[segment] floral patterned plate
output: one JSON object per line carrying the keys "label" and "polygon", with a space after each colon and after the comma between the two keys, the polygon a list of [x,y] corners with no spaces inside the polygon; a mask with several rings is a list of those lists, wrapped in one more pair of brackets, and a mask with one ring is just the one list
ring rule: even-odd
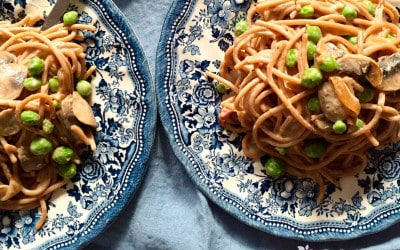
{"label": "floral patterned plate", "polygon": [[341,189],[331,185],[327,187],[326,199],[319,206],[316,202],[317,187],[308,179],[300,179],[290,176],[286,176],[275,181],[267,177],[260,162],[254,162],[245,157],[240,148],[240,136],[222,129],[217,122],[217,116],[220,99],[214,84],[205,78],[204,72],[208,70],[216,72],[225,50],[233,43],[233,24],[244,17],[252,1],[236,0],[176,0],[170,10],[168,17],[164,25],[158,50],[158,56],[156,82],[160,116],[174,151],[195,183],[209,198],[228,212],[247,224],[264,231],[280,236],[315,241],[350,239],[379,231],[399,221],[400,217],[400,164],[399,145],[392,145],[370,151],[369,164],[365,170],[357,176],[341,179]]}
{"label": "floral patterned plate", "polygon": [[[146,170],[146,165],[154,138],[154,132],[156,121],[156,100],[155,91],[145,56],[138,41],[127,20],[111,0],[91,0],[79,2],[75,0],[69,8],[79,11],[79,22],[95,24],[97,31],[83,33],[87,47],[87,63],[98,67],[91,82],[96,86],[91,103],[98,125],[96,133],[97,151],[87,155],[78,175],[72,179],[72,183],[54,194],[48,201],[48,218],[42,229],[35,231],[35,225],[40,217],[38,210],[10,212],[0,211],[0,249],[75,249],[87,243],[100,233],[118,214],[131,198],[137,190]],[[46,15],[55,1],[51,0],[0,1],[0,20],[16,20],[28,13],[37,13]]]}

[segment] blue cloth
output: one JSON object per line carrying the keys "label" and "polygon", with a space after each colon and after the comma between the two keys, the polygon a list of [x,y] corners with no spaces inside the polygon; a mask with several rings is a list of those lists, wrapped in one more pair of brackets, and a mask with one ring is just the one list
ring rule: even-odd
{"label": "blue cloth", "polygon": [[[148,166],[148,170],[141,187],[127,206],[112,224],[84,249],[172,249],[176,250],[219,249],[240,250],[253,249],[379,249],[400,249],[400,223],[378,233],[352,240],[329,242],[306,242],[277,237],[254,229],[240,222],[207,199],[196,187],[189,178],[182,165],[176,157],[168,143],[166,133],[158,120],[158,130],[151,157]],[[118,6],[128,18],[148,58],[150,68],[154,79],[156,51],[162,26],[172,0],[153,1],[143,0],[114,0]]]}

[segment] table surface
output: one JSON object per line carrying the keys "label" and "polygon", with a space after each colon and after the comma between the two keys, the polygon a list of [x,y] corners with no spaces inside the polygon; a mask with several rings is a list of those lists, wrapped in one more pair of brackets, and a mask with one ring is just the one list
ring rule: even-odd
{"label": "table surface", "polygon": [[[300,250],[323,249],[400,249],[400,223],[378,233],[352,240],[327,242],[307,242],[282,238],[254,229],[242,223],[211,202],[200,192],[189,178],[180,162],[175,156],[167,141],[167,137],[159,119],[157,123],[157,134],[150,159],[148,163],[148,169],[141,186],[131,201],[113,223],[91,242],[83,248],[86,249],[142,249],[227,249],[231,250],[240,249],[296,249]],[[137,36],[147,57],[153,80],[155,75],[155,63],[157,46],[164,20],[173,1],[169,0],[154,1],[144,0],[113,0],[127,17]]]}

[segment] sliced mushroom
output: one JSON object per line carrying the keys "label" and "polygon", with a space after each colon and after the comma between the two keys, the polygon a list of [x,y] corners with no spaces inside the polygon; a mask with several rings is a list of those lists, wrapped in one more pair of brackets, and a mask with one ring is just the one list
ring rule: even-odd
{"label": "sliced mushroom", "polygon": [[6,64],[0,64],[0,77],[1,81],[0,82],[0,99],[16,99],[21,93],[23,89],[23,83],[28,73],[27,68],[21,65],[13,63]]}
{"label": "sliced mushroom", "polygon": [[339,99],[336,94],[333,86],[331,82],[327,81],[322,84],[322,85],[318,91],[318,96],[320,103],[321,109],[326,118],[331,121],[334,122],[338,120],[344,120],[350,115],[350,111],[345,107]]}
{"label": "sliced mushroom", "polygon": [[341,49],[334,44],[335,43],[330,42],[322,44],[320,48],[317,52],[321,55],[329,55],[335,58],[335,59],[341,57],[345,53],[343,49]]}
{"label": "sliced mushroom", "polygon": [[383,78],[382,85],[378,88],[384,91],[396,91],[400,89],[400,52],[387,56],[381,57],[378,62],[378,64],[383,73]]}
{"label": "sliced mushroom", "polygon": [[48,155],[41,155],[37,156],[32,154],[30,150],[30,143],[32,140],[34,135],[31,133],[23,132],[21,136],[20,141],[22,141],[22,145],[21,146],[17,148],[17,151],[18,159],[23,170],[27,172],[39,170],[48,165],[49,161],[49,159]]}
{"label": "sliced mushroom", "polygon": [[70,121],[73,121],[73,117],[77,119],[80,122],[86,125],[88,125],[94,128],[96,127],[96,121],[92,110],[90,106],[87,101],[76,92],[72,92],[74,93],[72,95],[68,95],[62,102],[62,109],[63,113],[67,116]]}
{"label": "sliced mushroom", "polygon": [[376,61],[369,57],[363,55],[355,54],[346,54],[346,55],[338,59],[339,67],[336,69],[340,72],[348,74],[354,74],[358,76],[364,76],[371,84],[373,86],[377,88],[382,84],[382,80],[383,76],[382,71],[380,67]]}
{"label": "sliced mushroom", "polygon": [[7,109],[0,112],[0,136],[8,136],[13,135],[17,133],[21,130],[21,127],[18,120],[16,118],[14,109]]}
{"label": "sliced mushroom", "polygon": [[90,106],[87,101],[83,98],[75,91],[72,95],[68,95],[62,102],[61,109],[56,113],[64,134],[69,142],[76,147],[83,143],[84,144],[91,147],[93,151],[96,149],[94,141],[93,135],[89,128],[84,125],[90,126],[94,128],[96,127],[96,121],[94,115]]}
{"label": "sliced mushroom", "polygon": [[18,157],[20,164],[23,170],[27,172],[39,170],[48,165],[49,159],[47,155],[42,155],[38,156],[34,155],[30,152],[29,145],[23,145],[23,146],[17,148]]}
{"label": "sliced mushroom", "polygon": [[320,130],[326,133],[332,133],[333,131],[332,126],[332,122],[325,117],[327,116],[321,115],[316,115],[311,118],[311,119],[315,126]]}
{"label": "sliced mushroom", "polygon": [[5,51],[0,51],[0,64],[3,64],[14,63],[18,60],[17,59],[15,55]]}

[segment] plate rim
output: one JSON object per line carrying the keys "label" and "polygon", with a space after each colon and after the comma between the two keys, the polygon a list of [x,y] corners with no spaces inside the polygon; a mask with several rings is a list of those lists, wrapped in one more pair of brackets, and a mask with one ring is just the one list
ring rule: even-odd
{"label": "plate rim", "polygon": [[[102,12],[108,12],[110,23],[115,29],[117,27],[122,30],[124,34],[130,34],[125,37],[127,44],[130,44],[132,52],[135,57],[134,64],[140,74],[146,94],[142,101],[147,103],[147,112],[143,119],[146,124],[146,128],[147,134],[142,136],[143,140],[142,152],[139,158],[129,176],[129,180],[126,180],[127,186],[125,191],[120,190],[118,201],[113,208],[108,209],[97,218],[100,223],[96,223],[88,234],[81,236],[85,241],[77,241],[77,244],[70,245],[71,248],[82,247],[89,244],[97,237],[104,232],[106,228],[112,224],[115,220],[134,198],[143,181],[148,169],[148,163],[155,140],[155,133],[150,133],[156,129],[157,119],[157,100],[155,92],[155,86],[150,69],[147,57],[133,27],[128,19],[112,0],[88,0],[92,2],[98,2],[105,7]],[[126,166],[132,166],[132,162],[130,164]]]}
{"label": "plate rim", "polygon": [[[192,181],[201,192],[215,204],[232,216],[247,225],[272,235],[297,240],[306,240],[312,242],[319,242],[329,240],[333,241],[338,240],[349,240],[380,232],[392,226],[400,221],[400,216],[385,216],[373,224],[372,229],[363,230],[352,227],[349,232],[336,232],[326,231],[315,234],[297,234],[295,226],[291,227],[291,221],[288,221],[287,225],[274,225],[265,224],[250,218],[251,213],[244,207],[232,200],[226,201],[221,199],[220,195],[211,191],[207,183],[210,181],[201,181],[196,172],[197,163],[182,151],[175,137],[175,124],[171,116],[166,103],[169,97],[164,86],[170,86],[165,82],[174,78],[174,72],[177,65],[176,52],[170,44],[173,40],[174,32],[179,23],[186,23],[186,19],[190,18],[195,5],[201,0],[175,0],[171,5],[163,24],[159,42],[157,49],[156,72],[156,76],[155,80],[158,103],[158,110],[160,117],[161,123],[174,153],[181,163]],[[400,207],[389,209],[393,213],[400,213]],[[380,214],[376,208],[373,213]],[[281,235],[284,231],[285,235]],[[223,191],[228,194],[224,189]]]}
{"label": "plate rim", "polygon": [[125,35],[122,43],[129,46],[129,54],[132,58],[133,75],[127,74],[129,78],[143,89],[146,95],[140,97],[142,102],[146,107],[146,111],[143,111],[142,121],[140,124],[145,124],[141,130],[143,131],[140,150],[133,163],[131,157],[125,169],[130,170],[129,175],[125,176],[123,184],[126,184],[126,187],[119,189],[114,198],[115,202],[106,207],[108,209],[98,210],[93,214],[89,214],[90,224],[71,238],[64,235],[57,236],[51,240],[43,241],[43,238],[38,238],[33,242],[28,245],[23,245],[22,247],[30,246],[39,249],[72,249],[83,248],[89,244],[109,227],[134,198],[144,179],[148,169],[148,164],[155,140],[156,133],[153,132],[157,129],[157,100],[154,81],[149,66],[148,59],[138,38],[129,20],[125,15],[112,0],[77,0],[85,6],[96,5],[99,9],[99,14],[103,15],[102,19],[107,20],[109,27],[113,30],[119,29]]}

